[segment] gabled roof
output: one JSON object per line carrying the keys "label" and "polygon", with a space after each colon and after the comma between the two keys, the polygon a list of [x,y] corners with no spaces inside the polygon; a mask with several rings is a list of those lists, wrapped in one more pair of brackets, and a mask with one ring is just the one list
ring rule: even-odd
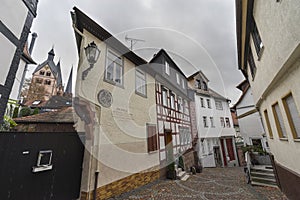
{"label": "gabled roof", "polygon": [[191,75],[187,78],[188,80],[189,81],[193,79],[193,78],[199,74],[202,78],[204,78],[206,82],[209,82],[209,80],[201,70],[200,71],[196,71],[195,73]]}
{"label": "gabled roof", "polygon": [[161,56],[165,56],[166,57],[170,60],[177,71],[181,73],[185,78],[186,76],[178,66],[175,62],[170,56],[164,49],[160,49],[160,51],[154,55],[154,57],[148,62],[151,63],[155,63],[155,60]]}
{"label": "gabled roof", "polygon": [[72,105],[72,97],[70,96],[52,96],[43,107],[43,108],[48,109],[58,109],[66,107],[71,107]]}
{"label": "gabled roof", "polygon": [[14,120],[17,124],[24,123],[74,123],[74,119],[73,116],[74,111],[72,107],[67,107],[69,108],[64,108],[56,111],[48,112],[43,113],[19,118],[14,118]]}
{"label": "gabled roof", "polygon": [[[111,34],[89,17],[76,7],[73,8],[74,11],[71,14],[73,24],[79,31],[83,32],[83,29],[85,29],[96,37],[100,40],[105,42],[108,45],[116,50],[121,54],[132,62],[137,65],[142,65],[147,63],[144,59],[140,57],[130,50],[122,43]],[[75,30],[75,37],[76,37],[78,53],[80,53],[80,51],[82,36],[78,33]]]}
{"label": "gabled roof", "polygon": [[[240,83],[237,87],[238,88],[243,92],[239,99],[238,100],[234,105],[233,107],[236,108],[236,107],[243,99],[250,87],[250,85],[248,81],[246,80],[244,80],[244,81]],[[244,86],[244,90],[243,88],[242,86]]]}
{"label": "gabled roof", "polygon": [[56,66],[57,68],[57,73],[58,71],[57,78],[57,86],[62,86],[62,77],[61,73],[60,60],[59,60]]}
{"label": "gabled roof", "polygon": [[[47,65],[49,66],[51,71],[55,77],[58,77],[58,73],[61,73],[59,68],[59,71],[53,60],[55,54],[54,53],[53,47],[50,51],[49,51],[47,60],[46,60],[41,64],[38,65],[35,69],[33,73],[34,73],[38,71]],[[57,81],[59,81],[58,79]],[[60,76],[61,78],[61,75]]]}

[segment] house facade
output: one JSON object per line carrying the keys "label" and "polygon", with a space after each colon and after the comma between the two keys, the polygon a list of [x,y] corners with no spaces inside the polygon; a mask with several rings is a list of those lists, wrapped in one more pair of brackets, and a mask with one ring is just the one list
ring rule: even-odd
{"label": "house facade", "polygon": [[[71,13],[78,49],[79,61],[77,74],[74,107],[78,117],[76,128],[78,132],[82,131],[86,133],[86,148],[84,159],[83,171],[81,189],[81,199],[92,199],[95,195],[97,199],[105,199],[110,197],[130,190],[150,182],[159,178],[159,157],[157,133],[157,126],[155,84],[155,80],[153,74],[147,66],[147,62],[131,51],[104,29],[77,8]],[[92,66],[88,61],[85,48],[89,46],[96,46],[99,57]]]}
{"label": "house facade", "polygon": [[207,78],[201,71],[195,73],[188,78],[189,87],[194,91],[195,104],[198,134],[199,140],[198,150],[198,155],[203,167],[232,166],[238,166],[238,162],[235,144],[235,130],[233,126],[233,123],[229,106],[229,100],[214,91],[207,86],[209,81]]}
{"label": "house facade", "polygon": [[236,112],[240,129],[240,133],[243,140],[244,146],[248,145],[252,145],[257,147],[261,147],[264,151],[268,151],[269,149],[267,139],[264,128],[262,122],[260,114],[257,110],[254,104],[253,99],[252,92],[248,81],[243,81],[242,83],[237,86],[237,88],[241,90],[243,92],[237,103],[234,105]]}
{"label": "house facade", "polygon": [[300,145],[299,141],[300,135],[300,92],[299,88],[300,82],[299,78],[300,76],[299,60],[300,54],[300,32],[298,28],[300,17],[299,9],[300,7],[299,1],[256,1],[250,0],[244,1],[238,0],[236,2],[238,58],[239,68],[249,82],[252,90],[254,102],[262,117],[269,143],[271,155],[274,160],[274,169],[277,174],[279,186],[289,199],[298,199],[300,193],[297,187],[291,187],[300,184],[300,163],[299,159],[300,155],[299,149]]}
{"label": "house facade", "polygon": [[[190,99],[188,96],[188,88],[187,81],[184,74],[168,54],[165,50],[161,49],[158,53],[156,53],[149,63],[149,67],[156,73],[155,78],[155,93],[156,101],[157,123],[159,156],[161,172],[161,176],[165,176],[168,172],[167,166],[175,162],[177,166],[189,171],[191,167],[195,165],[194,156],[193,143],[192,145],[193,140],[190,111]],[[179,166],[179,156],[183,157],[184,166]]]}
{"label": "house facade", "polygon": [[[37,4],[38,0],[26,0],[13,2],[8,0],[5,0],[1,2],[2,5],[0,9],[1,22],[0,23],[0,33],[1,53],[0,57],[1,63],[0,88],[0,121],[2,124],[4,115],[5,114],[8,101],[11,98],[17,101],[17,94],[14,94],[10,97],[12,90],[14,86],[16,76],[22,76],[19,74],[23,73],[22,68],[23,70],[27,62],[33,62],[32,59],[26,61],[26,56],[24,52],[25,45],[27,41],[30,30],[33,20],[36,16]],[[16,92],[19,89],[16,84]],[[22,57],[25,58],[21,60]]]}

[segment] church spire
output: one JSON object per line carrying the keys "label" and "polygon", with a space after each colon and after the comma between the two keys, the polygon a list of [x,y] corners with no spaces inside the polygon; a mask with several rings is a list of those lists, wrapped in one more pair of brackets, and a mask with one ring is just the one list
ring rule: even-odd
{"label": "church spire", "polygon": [[72,78],[73,66],[72,66],[69,76],[67,84],[65,91],[66,94],[72,94]]}
{"label": "church spire", "polygon": [[48,60],[53,60],[55,55],[53,47],[52,48],[48,53]]}

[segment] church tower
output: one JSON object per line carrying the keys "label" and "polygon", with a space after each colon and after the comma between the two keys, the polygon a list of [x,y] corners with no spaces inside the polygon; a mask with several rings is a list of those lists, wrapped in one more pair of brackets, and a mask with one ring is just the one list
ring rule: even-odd
{"label": "church tower", "polygon": [[54,62],[55,53],[53,47],[48,53],[48,58],[41,64],[37,66],[32,75],[32,78],[27,97],[26,101],[47,101],[53,96],[62,96],[64,91],[62,80],[60,61],[56,64]]}

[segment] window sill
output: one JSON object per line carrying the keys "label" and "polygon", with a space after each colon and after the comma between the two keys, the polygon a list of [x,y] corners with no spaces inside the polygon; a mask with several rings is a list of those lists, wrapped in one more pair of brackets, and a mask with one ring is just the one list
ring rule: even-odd
{"label": "window sill", "polygon": [[294,138],[294,142],[300,142],[300,138],[296,138],[295,140]]}
{"label": "window sill", "polygon": [[148,154],[153,154],[158,153],[159,150],[154,150],[156,151],[151,151],[149,152],[148,150]]}
{"label": "window sill", "polygon": [[104,81],[108,83],[123,89],[125,89],[123,84],[121,85],[120,85],[113,81],[112,80],[104,79]]}
{"label": "window sill", "polygon": [[147,98],[147,95],[145,94],[143,94],[137,91],[135,91],[135,95],[136,94],[142,97]]}
{"label": "window sill", "polygon": [[278,138],[282,141],[288,141],[288,138]]}

